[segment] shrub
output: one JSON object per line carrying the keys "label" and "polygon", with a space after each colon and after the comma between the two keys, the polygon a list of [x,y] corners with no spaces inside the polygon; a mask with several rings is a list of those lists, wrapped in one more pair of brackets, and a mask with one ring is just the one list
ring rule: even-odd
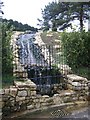
{"label": "shrub", "polygon": [[64,52],[67,62],[72,68],[80,67],[84,66],[82,67],[90,67],[89,63],[90,57],[89,51],[90,45],[90,32],[89,32],[81,31],[83,32],[78,33],[80,32],[75,32],[69,33],[63,32],[61,35],[62,40],[64,48]]}

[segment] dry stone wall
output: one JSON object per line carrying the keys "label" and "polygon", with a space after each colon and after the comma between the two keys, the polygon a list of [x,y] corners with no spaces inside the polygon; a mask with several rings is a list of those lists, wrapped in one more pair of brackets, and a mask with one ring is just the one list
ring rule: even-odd
{"label": "dry stone wall", "polygon": [[14,112],[26,110],[31,110],[38,109],[51,106],[55,105],[59,105],[70,102],[74,102],[79,100],[80,101],[85,101],[87,96],[87,92],[84,96],[80,95],[79,94],[77,91],[69,90],[63,90],[59,93],[55,94],[51,97],[47,96],[49,95],[44,95],[42,96],[36,93],[36,86],[31,80],[27,79],[23,81],[14,81],[14,85],[9,87],[9,88],[1,90],[0,93],[1,96],[2,94],[2,100],[0,100],[0,104],[4,115],[6,115],[10,114]]}
{"label": "dry stone wall", "polygon": [[[89,96],[89,92],[90,84],[87,80],[88,79],[77,76],[73,74],[70,67],[66,65],[60,65],[58,66],[65,76],[66,75],[67,79],[63,82],[65,82],[67,86],[67,90],[62,90],[61,86],[59,84],[55,85],[54,84],[54,88],[57,92],[57,94],[55,94],[51,97],[47,96],[49,95],[44,95],[42,96],[38,94],[37,93],[36,91],[37,87],[35,83],[34,83],[29,79],[27,79],[26,71],[25,73],[26,79],[22,81],[14,81],[14,85],[9,87],[9,88],[4,89],[0,90],[0,108],[2,109],[3,115],[6,115],[20,111],[29,110],[31,110],[38,109],[55,105],[59,105],[71,102],[82,101],[86,101],[88,96]],[[13,62],[14,64],[17,63],[18,69],[14,68],[14,74],[18,76],[17,73],[18,72],[20,72],[20,70],[23,70],[23,69],[19,62],[18,57],[19,56],[16,57],[17,54],[18,56],[18,50],[17,46],[15,46],[16,44],[16,38],[14,38],[12,39],[13,51],[14,56],[15,54],[15,58]],[[77,88],[82,88],[82,86],[77,86],[80,85],[75,83],[79,82],[79,84],[82,80],[83,88],[84,89],[74,89]],[[15,33],[14,37],[16,36],[16,37],[21,33]],[[20,73],[18,73],[19,74],[20,76]],[[89,88],[88,86],[89,83]],[[24,71],[21,71],[22,72]]]}
{"label": "dry stone wall", "polygon": [[11,41],[11,45],[13,49],[12,48],[13,56],[13,76],[21,78],[27,78],[27,72],[24,68],[24,66],[20,63],[19,58],[18,52],[19,48],[17,44],[16,43],[18,39],[19,35],[24,34],[24,32],[15,32],[12,36]]}

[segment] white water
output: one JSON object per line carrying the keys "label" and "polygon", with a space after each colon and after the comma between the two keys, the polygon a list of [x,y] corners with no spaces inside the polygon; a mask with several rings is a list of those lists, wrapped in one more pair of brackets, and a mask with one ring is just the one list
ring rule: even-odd
{"label": "white water", "polygon": [[[37,65],[35,64],[39,65],[42,64],[40,65],[45,65],[46,64],[44,60],[46,59],[42,58],[40,51],[39,53],[39,48],[36,46],[35,45],[34,41],[35,43],[35,34],[23,34],[21,35],[20,35],[18,40],[17,43],[20,47],[19,53],[20,51],[20,63],[24,65],[34,65],[32,64]],[[34,53],[33,55],[33,50],[35,49],[36,49],[35,54],[36,52],[36,59]],[[34,47],[34,49],[32,48]]]}

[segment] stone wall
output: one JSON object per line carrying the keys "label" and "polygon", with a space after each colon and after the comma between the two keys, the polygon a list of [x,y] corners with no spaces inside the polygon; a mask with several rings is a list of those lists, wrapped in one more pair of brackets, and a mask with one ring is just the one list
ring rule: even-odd
{"label": "stone wall", "polygon": [[27,72],[24,68],[24,66],[20,63],[19,58],[18,52],[19,50],[19,46],[16,44],[18,39],[19,39],[19,35],[24,34],[24,32],[16,32],[12,35],[11,40],[11,45],[13,49],[12,48],[13,56],[13,76],[17,77],[18,78],[27,78]]}
{"label": "stone wall", "polygon": [[47,96],[49,95],[44,95],[42,96],[37,94],[36,91],[36,86],[31,80],[27,79],[23,81],[14,81],[14,85],[9,87],[9,88],[1,90],[0,95],[2,95],[2,100],[0,100],[0,107],[2,108],[3,114],[4,115],[6,115],[17,112],[17,111],[32,110],[41,108],[46,107],[48,107],[54,105],[59,105],[65,103],[79,101],[77,100],[81,101],[85,101],[86,99],[87,93],[87,91],[83,97],[81,94],[81,97],[77,91],[69,90],[61,90],[61,92],[53,95],[52,97]]}
{"label": "stone wall", "polygon": [[[0,92],[0,97],[3,99],[0,99],[0,108],[2,109],[3,115],[8,115],[12,113],[14,113],[20,111],[29,110],[33,110],[37,109],[51,106],[56,105],[60,105],[66,103],[78,101],[86,101],[89,94],[88,83],[88,81],[87,80],[83,78],[72,74],[71,68],[69,66],[65,65],[61,65],[57,66],[59,67],[61,71],[66,77],[64,80],[64,82],[67,86],[67,90],[63,90],[62,87],[62,85],[56,84],[58,85],[54,85],[54,90],[57,91],[57,94],[55,94],[51,97],[50,97],[47,95],[41,95],[37,94],[36,90],[37,86],[31,80],[27,79],[27,75],[26,71],[21,71],[22,74],[24,74],[20,76],[22,76],[25,74],[25,77],[26,79],[22,81],[14,81],[14,85],[9,87],[10,88],[2,89]],[[17,49],[18,51],[18,49],[16,45],[16,38],[13,38],[12,41],[14,55],[15,59],[14,58],[13,64],[17,63],[16,66],[18,66],[17,69],[15,67],[13,70],[14,75],[20,77],[19,75],[20,75],[20,70],[23,70],[23,66],[19,63],[18,56],[16,58],[16,55],[18,55]],[[85,84],[83,82],[82,84],[86,86],[82,89],[75,89],[77,88],[81,88],[83,86],[77,86],[80,85],[75,83],[79,82],[84,80]],[[89,84],[89,89],[90,87],[90,82]],[[18,36],[16,33],[16,37]],[[20,34],[19,32],[18,34]],[[76,86],[76,88],[74,87]]]}

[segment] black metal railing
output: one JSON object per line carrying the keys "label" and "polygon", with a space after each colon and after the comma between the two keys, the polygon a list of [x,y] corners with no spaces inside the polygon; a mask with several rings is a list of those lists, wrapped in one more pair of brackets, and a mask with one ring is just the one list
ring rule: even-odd
{"label": "black metal railing", "polygon": [[40,87],[44,87],[44,89],[50,88],[51,89],[54,84],[60,84],[62,81],[63,76],[62,75],[60,70],[58,66],[61,64],[65,64],[65,61],[63,51],[63,49],[59,44],[58,47],[56,47],[53,45],[43,45],[39,46],[38,44],[34,44],[34,43],[28,40],[29,41],[23,42],[24,41],[20,41],[16,44],[19,46],[18,52],[19,58],[19,62],[24,68],[26,72],[27,70],[28,78],[31,79],[40,89]]}

